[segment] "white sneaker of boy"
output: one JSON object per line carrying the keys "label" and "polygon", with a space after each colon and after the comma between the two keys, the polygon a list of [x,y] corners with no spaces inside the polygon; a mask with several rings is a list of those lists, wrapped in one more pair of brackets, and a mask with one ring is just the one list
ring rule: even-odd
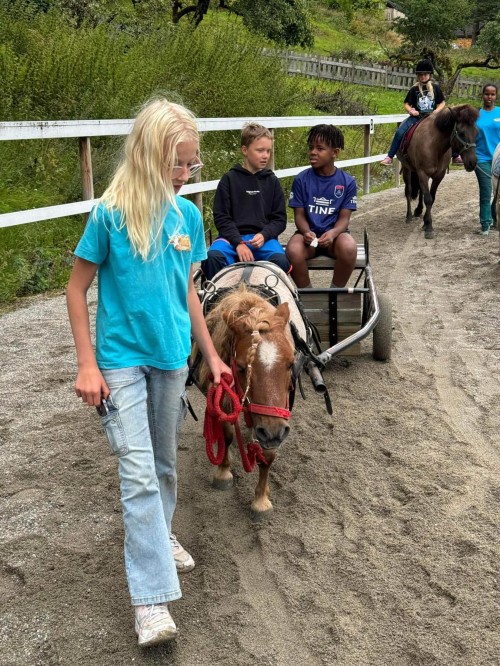
{"label": "white sneaker of boy", "polygon": [[139,606],[135,606],[135,630],[138,635],[138,645],[144,647],[152,646],[167,641],[174,639],[178,633],[177,628],[168,610],[167,604],[153,604],[155,605]]}
{"label": "white sneaker of boy", "polygon": [[190,571],[195,568],[195,563],[192,557],[183,547],[179,542],[174,534],[170,534],[170,540],[171,546],[175,562],[177,571],[179,573],[185,573]]}

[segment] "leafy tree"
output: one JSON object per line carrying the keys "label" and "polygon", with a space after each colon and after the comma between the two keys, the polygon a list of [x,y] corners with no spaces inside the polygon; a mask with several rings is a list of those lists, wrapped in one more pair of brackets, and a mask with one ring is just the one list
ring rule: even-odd
{"label": "leafy tree", "polygon": [[396,31],[402,35],[405,43],[411,46],[415,53],[422,52],[426,50],[447,50],[456,36],[457,27],[466,25],[471,15],[471,5],[470,0],[426,0],[405,0],[405,16],[399,19],[395,25]]}
{"label": "leafy tree", "polygon": [[500,66],[500,11],[493,20],[488,22],[481,32],[478,44],[484,52],[491,55],[491,59],[498,63],[497,68]]}
{"label": "leafy tree", "polygon": [[254,0],[250,2],[246,0],[219,0],[215,2],[210,0],[198,0],[190,2],[190,0],[172,0],[172,19],[175,24],[185,16],[190,16],[195,25],[199,25],[208,11],[211,5],[234,13],[241,16],[246,27],[253,32],[259,34],[278,43],[290,45],[312,46],[314,40],[308,13],[307,0]]}
{"label": "leafy tree", "polygon": [[248,29],[278,43],[289,45],[313,46],[314,40],[307,11],[307,5],[305,0],[274,0],[270,2],[266,0],[255,0],[251,3],[246,0],[238,0],[234,5],[233,11],[242,16],[244,23]]}
{"label": "leafy tree", "polygon": [[481,30],[481,26],[490,21],[494,20],[498,10],[498,0],[474,0],[472,3],[472,46],[476,43]]}
{"label": "leafy tree", "polygon": [[498,0],[456,0],[406,0],[404,4],[406,15],[396,23],[396,29],[403,37],[403,49],[404,59],[417,59],[423,56],[429,58],[433,63],[437,73],[437,78],[447,96],[451,94],[462,70],[468,67],[476,67],[494,69],[500,68],[500,34],[498,18],[487,23],[481,32],[485,34],[478,40],[478,46],[482,48],[482,52],[475,50],[470,51],[471,56],[468,61],[454,65],[448,55],[451,44],[456,38],[457,27],[465,26],[479,16],[479,12],[484,12],[485,18],[496,15],[492,11],[498,12]]}

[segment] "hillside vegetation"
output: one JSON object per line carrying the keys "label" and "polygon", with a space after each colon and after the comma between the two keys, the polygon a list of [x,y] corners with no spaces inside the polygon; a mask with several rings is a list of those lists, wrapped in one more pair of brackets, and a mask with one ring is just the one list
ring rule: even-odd
{"label": "hillside vegetation", "polygon": [[[194,30],[188,21],[174,26],[164,17],[116,21],[76,27],[68,17],[56,11],[40,12],[27,2],[0,1],[0,120],[104,119],[133,117],[139,105],[153,94],[161,91],[191,108],[199,117],[259,116],[384,113],[401,112],[401,94],[375,89],[360,89],[344,84],[323,83],[285,76],[278,61],[261,55],[260,48],[270,44],[248,33],[236,16],[214,11]],[[81,196],[77,141],[73,140],[0,142],[0,209],[1,213],[79,200]],[[0,302],[65,285],[72,262],[72,252],[84,226],[83,218],[73,218],[0,229]],[[376,13],[370,18],[361,13],[348,19],[344,14],[327,10],[326,3],[316,2],[314,14],[315,44],[320,52],[352,57],[374,54],[381,56],[396,38]],[[203,139],[204,179],[216,179],[239,158],[238,133],[208,133]],[[96,197],[101,193],[116,163],[122,139],[104,138],[92,141]],[[276,163],[281,169],[306,162],[305,130],[283,130],[277,133]],[[345,157],[359,155],[362,148],[361,130],[347,129]],[[391,128],[376,132],[374,152],[385,152]],[[204,220],[211,225],[211,196],[204,196]],[[383,173],[377,178],[383,186]]]}

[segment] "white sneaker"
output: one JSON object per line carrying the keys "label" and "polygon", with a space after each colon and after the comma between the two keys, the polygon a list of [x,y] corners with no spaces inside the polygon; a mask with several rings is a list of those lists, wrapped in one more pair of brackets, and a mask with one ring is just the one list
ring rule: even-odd
{"label": "white sneaker", "polygon": [[173,554],[176,566],[177,572],[181,573],[185,573],[190,571],[195,568],[195,563],[192,557],[182,546],[179,542],[174,534],[170,534],[170,541]]}
{"label": "white sneaker", "polygon": [[167,604],[154,604],[156,605],[138,606],[135,607],[135,630],[138,635],[138,645],[145,647],[156,645],[160,643],[174,639],[178,633],[176,626],[168,610]]}

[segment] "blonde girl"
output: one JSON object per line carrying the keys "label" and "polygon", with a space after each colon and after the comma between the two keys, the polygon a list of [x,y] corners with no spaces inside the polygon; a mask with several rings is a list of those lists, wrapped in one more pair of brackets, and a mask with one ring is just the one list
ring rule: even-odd
{"label": "blonde girl", "polygon": [[[111,449],[117,456],[125,534],[124,554],[128,585],[135,612],[135,626],[140,646],[153,645],[176,637],[177,629],[166,604],[182,596],[177,573],[193,569],[194,559],[177,541],[171,527],[177,497],[176,458],[178,432],[186,413],[185,384],[191,336],[197,341],[217,384],[222,372],[231,372],[217,355],[207,330],[193,281],[193,263],[207,258],[200,212],[192,203],[178,195],[183,185],[202,166],[199,155],[199,137],[194,115],[184,107],[159,97],[144,104],[125,143],[124,156],[110,183],[92,213],[76,249],[74,266],[67,289],[67,306],[77,353],[78,369],[75,391],[85,404],[97,407]],[[86,293],[98,271],[98,294],[95,353],[91,341]]]}
{"label": "blonde girl", "polygon": [[387,166],[391,165],[404,135],[409,128],[423,118],[429,115],[433,112],[442,109],[445,105],[445,101],[444,96],[438,84],[432,81],[433,67],[432,63],[428,60],[422,60],[416,66],[417,84],[412,87],[408,92],[405,99],[405,110],[409,113],[409,117],[400,125],[395,134],[387,155],[381,162],[382,165]]}

